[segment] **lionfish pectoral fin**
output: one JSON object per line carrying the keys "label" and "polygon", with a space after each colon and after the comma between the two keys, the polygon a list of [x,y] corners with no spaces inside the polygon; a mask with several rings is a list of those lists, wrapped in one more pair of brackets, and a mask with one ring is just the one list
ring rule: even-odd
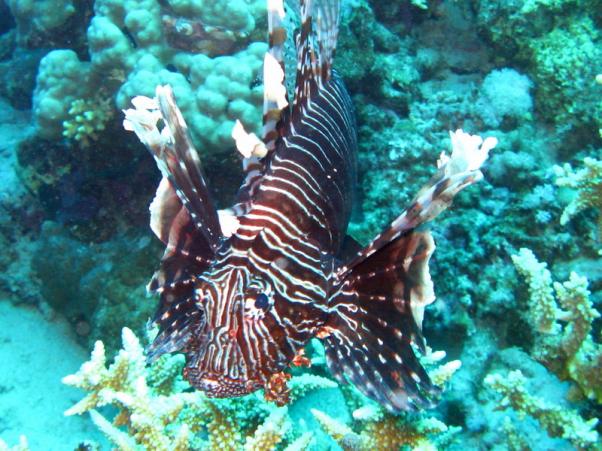
{"label": "lionfish pectoral fin", "polygon": [[[134,131],[153,156],[164,178],[169,184],[186,210],[191,224],[198,230],[199,237],[203,239],[208,247],[215,249],[221,238],[218,216],[201,168],[200,160],[189,135],[187,126],[174,98],[172,90],[169,86],[158,86],[156,90],[156,98],[136,97],[132,101],[136,109],[124,110],[125,116],[124,125],[126,129]],[[160,186],[154,209],[155,217],[161,214],[162,200],[168,188]],[[166,235],[155,227],[156,223],[151,216],[151,227],[164,242]],[[157,125],[160,121],[165,125],[160,131]],[[176,207],[172,202],[168,207],[175,211]]]}
{"label": "lionfish pectoral fin", "polygon": [[434,244],[429,232],[410,232],[395,240],[347,270],[332,294],[329,303],[330,315],[325,324],[322,336],[329,368],[338,380],[343,381],[345,375],[365,395],[377,401],[393,412],[404,410],[414,410],[432,405],[431,399],[440,391],[433,384],[414,353],[413,345],[424,351],[425,346],[421,331],[422,313],[425,306],[434,300],[433,288],[428,269],[428,261],[434,249]]}
{"label": "lionfish pectoral fin", "polygon": [[[159,334],[149,349],[149,358],[156,358],[162,353],[175,351],[184,347],[190,335],[190,327],[198,322],[200,312],[194,305],[194,286],[195,276],[203,272],[209,264],[222,237],[219,219],[201,169],[200,160],[188,133],[187,127],[169,86],[158,86],[156,92],[156,98],[136,97],[132,101],[136,109],[126,110],[124,124],[126,129],[134,131],[152,154],[163,176],[149,209],[151,214],[150,225],[153,232],[167,245],[159,267],[148,286],[148,291],[160,293],[160,301],[153,320],[159,327]],[[158,126],[163,122],[162,131]]]}
{"label": "lionfish pectoral fin", "polygon": [[146,349],[147,361],[151,363],[164,354],[180,351],[187,346],[193,337],[193,334],[199,330],[204,320],[203,312],[195,306],[194,298],[183,298],[171,303],[171,308],[164,311],[162,315],[156,317],[154,323],[159,326],[159,332],[153,341]]}
{"label": "lionfish pectoral fin", "polygon": [[352,259],[340,268],[338,274],[339,278],[343,277],[345,272],[360,262],[405,234],[414,230],[424,223],[432,220],[451,205],[454,197],[461,190],[483,178],[480,167],[486,159],[489,152],[497,143],[496,138],[488,138],[484,141],[478,136],[469,135],[461,130],[451,133],[453,151],[450,158],[443,152],[437,162],[438,170],[425,186],[420,190],[407,209],[391,223],[389,227],[378,235]]}

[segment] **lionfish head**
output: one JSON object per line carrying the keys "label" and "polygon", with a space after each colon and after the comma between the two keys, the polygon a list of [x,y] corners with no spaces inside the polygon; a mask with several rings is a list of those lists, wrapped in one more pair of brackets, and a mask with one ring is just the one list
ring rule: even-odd
{"label": "lionfish head", "polygon": [[276,295],[272,286],[268,281],[249,276],[246,270],[238,268],[221,271],[217,270],[202,276],[196,291],[197,306],[203,310],[204,323],[200,333],[192,334],[185,349],[187,360],[184,376],[195,387],[203,391],[210,397],[223,397],[240,396],[254,391],[264,386],[271,375],[282,370],[290,360],[294,353],[291,349],[277,320],[278,315],[274,307]]}

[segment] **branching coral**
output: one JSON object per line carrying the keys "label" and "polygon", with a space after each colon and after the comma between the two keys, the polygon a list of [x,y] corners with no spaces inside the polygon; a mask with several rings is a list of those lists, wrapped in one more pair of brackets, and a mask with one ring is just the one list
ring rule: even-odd
{"label": "branching coral", "polygon": [[602,239],[602,161],[590,157],[583,159],[584,167],[578,170],[573,169],[570,164],[566,163],[561,167],[556,165],[554,169],[557,177],[556,182],[558,186],[571,188],[576,191],[576,196],[563,211],[560,221],[564,225],[578,213],[588,208],[595,208],[598,212],[598,238]]}
{"label": "branching coral", "polygon": [[[421,414],[405,414],[397,416],[387,412],[378,405],[368,400],[353,387],[349,386],[343,391],[348,405],[353,408],[354,427],[353,428],[317,409],[312,409],[312,413],[321,425],[322,429],[346,451],[372,449],[380,451],[391,450],[396,450],[403,446],[408,446],[416,450],[436,450],[438,446],[453,440],[453,436],[461,430],[456,427],[449,427],[438,419]],[[429,348],[427,354],[420,361],[428,368],[433,368],[429,372],[433,381],[436,385],[441,386],[448,382],[452,375],[461,366],[459,361],[452,361],[438,367],[438,363],[445,357],[444,351],[432,352]]]}
{"label": "branching coral", "polygon": [[312,413],[326,432],[346,451],[373,449],[379,451],[396,450],[404,446],[409,446],[415,450],[436,450],[437,446],[450,441],[460,428],[446,426],[443,422],[433,417],[414,417],[408,414],[400,416],[394,416],[376,408],[366,415],[367,408],[359,414],[362,418],[358,421],[360,432],[356,432],[345,424],[316,409],[312,409]]}
{"label": "branching coral", "polygon": [[525,378],[520,370],[511,371],[508,375],[490,374],[485,378],[485,383],[503,396],[499,409],[513,408],[521,417],[529,415],[536,419],[551,437],[561,437],[569,441],[579,449],[595,449],[598,445],[598,434],[595,429],[599,419],[594,418],[586,421],[575,411],[562,407],[549,405],[542,399],[529,395],[525,386]]}
{"label": "branching coral", "polygon": [[0,451],[29,451],[29,447],[25,436],[21,436],[19,442],[19,444],[11,447],[5,442],[0,438]]}
{"label": "branching coral", "polygon": [[533,354],[535,358],[548,366],[561,378],[573,380],[587,397],[602,402],[602,376],[600,370],[602,363],[602,345],[595,342],[591,336],[592,322],[601,315],[593,306],[590,296],[587,279],[572,272],[568,281],[561,283],[552,281],[551,275],[545,263],[539,263],[531,250],[522,248],[518,254],[511,257],[519,273],[525,277],[529,286],[530,297],[528,319],[537,329]]}
{"label": "branching coral", "polygon": [[[63,382],[90,392],[87,396],[65,412],[66,416],[92,411],[92,419],[107,436],[122,449],[135,449],[136,444],[141,444],[150,449],[162,450],[183,449],[187,441],[186,425],[174,430],[168,427],[179,414],[186,402],[191,402],[195,394],[178,393],[167,396],[163,395],[153,395],[146,381],[145,360],[142,347],[131,330],[124,328],[122,336],[124,347],[117,356],[114,363],[107,368],[104,346],[101,341],[96,342],[90,361],[83,364],[78,373],[64,377]],[[119,411],[112,424],[94,409],[109,404],[116,405]],[[129,435],[117,428],[125,425]]]}
{"label": "branching coral", "polygon": [[[104,346],[99,340],[95,345],[90,361],[84,363],[78,372],[63,379],[64,383],[78,387],[88,392],[84,398],[65,412],[67,416],[89,412],[94,423],[119,449],[126,450],[148,449],[181,451],[194,449],[245,450],[272,450],[287,444],[290,451],[302,449],[312,440],[312,434],[299,435],[292,427],[287,407],[278,408],[262,399],[261,394],[255,393],[241,398],[225,399],[208,399],[200,392],[191,393],[184,391],[188,386],[179,375],[183,364],[181,356],[164,356],[151,367],[146,369],[143,348],[133,332],[124,327],[122,337],[124,346],[111,365],[107,367]],[[321,388],[331,388],[336,385],[332,380],[313,375],[302,375],[290,379],[292,399],[300,398],[309,391]],[[95,409],[110,404],[117,408],[117,415],[111,421]]]}

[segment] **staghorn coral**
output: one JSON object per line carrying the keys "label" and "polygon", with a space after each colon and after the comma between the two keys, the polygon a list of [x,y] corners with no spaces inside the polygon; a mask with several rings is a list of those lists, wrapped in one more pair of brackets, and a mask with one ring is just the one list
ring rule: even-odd
{"label": "staghorn coral", "polygon": [[535,336],[534,357],[549,367],[562,379],[569,379],[575,382],[584,395],[601,403],[602,399],[602,377],[599,370],[602,360],[602,346],[591,338],[592,322],[601,315],[593,306],[590,296],[587,279],[572,272],[568,281],[552,283],[551,275],[544,263],[539,263],[531,250],[522,248],[512,259],[519,273],[525,277],[529,286],[530,297],[528,319],[531,324],[535,325],[539,333]]}
{"label": "staghorn coral", "polygon": [[556,183],[558,186],[570,188],[576,191],[576,196],[563,211],[560,221],[563,226],[565,224],[580,212],[588,208],[595,208],[598,212],[598,239],[602,238],[602,161],[597,159],[588,157],[583,160],[584,167],[578,170],[573,169],[570,164],[566,163],[562,166],[555,166]]}
{"label": "staghorn coral", "polygon": [[[67,416],[91,411],[93,420],[108,437],[122,449],[135,449],[137,443],[156,450],[187,449],[182,444],[187,442],[187,433],[185,424],[175,431],[168,427],[178,415],[186,403],[191,401],[198,395],[183,393],[153,396],[146,380],[145,359],[142,346],[131,330],[124,328],[122,334],[123,348],[118,354],[113,364],[107,368],[104,347],[101,341],[96,342],[90,361],[83,364],[78,373],[63,378],[63,383],[91,392],[65,412]],[[112,424],[94,409],[109,404],[115,405],[119,410]],[[129,435],[117,428],[125,425]]]}
{"label": "staghorn coral", "polygon": [[525,387],[525,378],[520,370],[515,370],[506,375],[496,374],[490,374],[484,379],[484,383],[503,396],[498,409],[512,408],[522,417],[529,415],[536,419],[551,437],[561,437],[569,441],[579,449],[595,449],[598,445],[598,434],[595,429],[599,419],[595,418],[586,421],[574,410],[548,404],[542,399],[529,395]]}
{"label": "staghorn coral", "polygon": [[372,449],[379,451],[396,450],[404,446],[409,446],[413,449],[430,450],[436,450],[438,446],[450,441],[460,428],[447,426],[439,420],[433,417],[417,417],[407,414],[396,416],[375,408],[369,415],[358,420],[360,432],[356,432],[345,424],[316,409],[310,410],[322,427],[345,451]]}
{"label": "staghorn coral", "polygon": [[[78,372],[63,379],[64,383],[80,388],[88,392],[85,397],[65,412],[66,416],[88,412],[96,425],[118,449],[125,450],[145,449],[179,451],[196,449],[245,450],[264,450],[281,449],[285,444],[290,451],[305,449],[314,437],[312,433],[299,434],[293,427],[286,407],[278,408],[264,400],[258,392],[241,398],[223,399],[206,398],[201,392],[187,393],[188,385],[181,377],[182,356],[163,356],[151,368],[146,368],[144,352],[140,342],[131,330],[124,328],[122,334],[123,348],[117,355],[114,362],[107,367],[104,345],[100,340],[96,342],[90,361],[84,363]],[[335,387],[336,383],[323,377],[307,374],[301,374],[290,379],[292,400],[299,399],[312,390]],[[115,416],[111,421],[96,410],[106,404],[118,408]]]}
{"label": "staghorn coral", "polygon": [[[413,449],[428,450],[434,450],[450,441],[462,429],[458,427],[449,427],[436,418],[427,416],[423,414],[412,414],[406,413],[399,415],[390,414],[378,405],[367,399],[352,386],[347,386],[343,391],[348,405],[353,411],[354,424],[353,428],[317,409],[310,410],[324,431],[346,451],[373,449],[379,451],[396,450],[403,446],[409,446]],[[460,361],[456,360],[439,366],[439,362],[445,357],[445,352],[441,351],[434,352],[428,347],[426,355],[421,357],[422,364],[428,369],[434,383],[439,386],[445,385],[456,371],[460,368]]]}

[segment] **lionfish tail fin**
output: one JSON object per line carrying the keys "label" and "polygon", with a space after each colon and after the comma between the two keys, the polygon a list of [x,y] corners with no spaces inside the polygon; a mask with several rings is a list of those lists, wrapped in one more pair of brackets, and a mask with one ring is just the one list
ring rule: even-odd
{"label": "lionfish tail fin", "polygon": [[210,262],[221,237],[219,220],[201,170],[199,158],[189,136],[185,122],[177,106],[171,89],[167,86],[158,86],[155,98],[137,97],[132,100],[135,109],[125,110],[124,128],[134,131],[153,156],[163,176],[150,207],[150,225],[155,235],[165,243],[166,248],[159,267],[148,286],[148,290],[160,294],[160,302],[153,321],[159,326],[159,335],[148,350],[153,359],[166,352],[172,352],[183,347],[189,334],[188,330],[199,314],[192,301],[194,276],[202,272]]}
{"label": "lionfish tail fin", "polygon": [[432,406],[433,400],[440,391],[432,382],[415,355],[413,345],[424,352],[425,346],[421,331],[423,309],[434,300],[433,288],[428,269],[428,262],[434,249],[434,244],[429,232],[411,232],[395,240],[363,260],[347,271],[331,295],[329,303],[330,314],[323,330],[324,343],[328,366],[337,379],[344,382],[344,374],[364,394],[382,404],[390,411],[415,410]]}

